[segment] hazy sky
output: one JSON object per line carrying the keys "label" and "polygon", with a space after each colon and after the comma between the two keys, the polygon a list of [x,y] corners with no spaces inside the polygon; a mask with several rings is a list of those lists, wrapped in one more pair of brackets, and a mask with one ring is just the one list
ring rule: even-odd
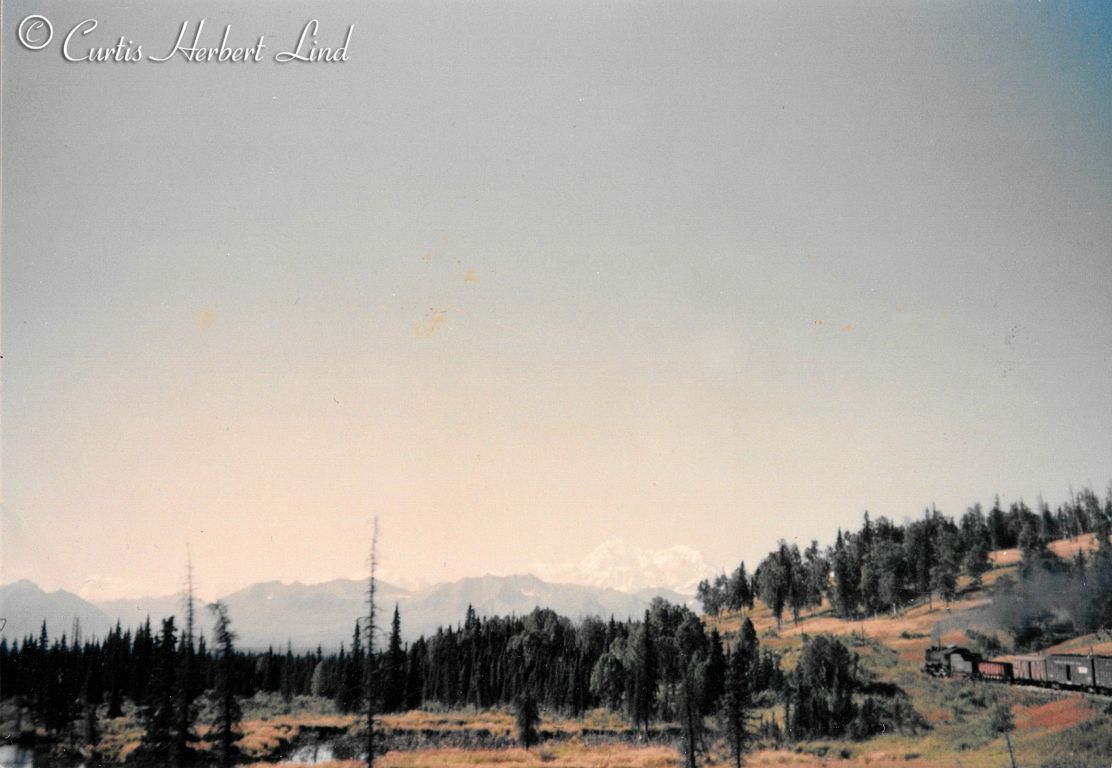
{"label": "hazy sky", "polygon": [[[262,579],[317,581],[362,572],[372,516],[381,516],[383,569],[388,578],[438,580],[576,560],[612,536],[649,548],[687,543],[721,566],[755,560],[781,537],[828,540],[866,510],[903,520],[933,502],[949,514],[996,494],[1058,502],[1082,484],[1103,492],[1112,476],[1112,12],[1109,4],[596,2],[188,3],[120,4],[12,1],[3,4],[3,577],[99,596],[174,591],[190,541],[201,589],[211,595]],[[322,44],[337,45],[354,25],[346,64],[65,63],[57,40],[37,53],[16,44],[16,24],[30,12],[50,17],[58,38],[86,17],[100,24],[74,51],[130,38],[158,57],[170,50],[182,22],[207,18],[203,44],[216,45],[226,23],[234,46],[267,39],[266,56],[293,47],[304,22],[318,17]]]}

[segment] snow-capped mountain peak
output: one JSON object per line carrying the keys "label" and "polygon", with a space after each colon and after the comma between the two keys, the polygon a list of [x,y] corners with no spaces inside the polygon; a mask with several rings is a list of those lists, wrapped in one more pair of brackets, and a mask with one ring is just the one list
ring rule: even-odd
{"label": "snow-capped mountain peak", "polygon": [[634,545],[621,538],[607,540],[599,545],[578,562],[552,565],[536,565],[535,570],[543,579],[634,592],[645,589],[665,587],[681,594],[693,595],[699,581],[713,574],[715,570],[704,558],[700,552],[689,546],[678,545],[662,548],[647,548]]}

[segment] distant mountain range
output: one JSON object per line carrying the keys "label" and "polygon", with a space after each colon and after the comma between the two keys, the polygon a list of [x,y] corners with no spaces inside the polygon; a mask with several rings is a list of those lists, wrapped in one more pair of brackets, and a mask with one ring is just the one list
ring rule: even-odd
{"label": "distant mountain range", "polygon": [[101,636],[107,632],[114,623],[113,618],[101,609],[72,593],[62,590],[46,593],[30,580],[21,580],[0,587],[0,616],[5,620],[1,637],[21,640],[28,634],[38,635],[44,620],[51,636],[60,636],[63,632],[71,638],[75,619],[79,620],[83,634]]}
{"label": "distant mountain range", "polygon": [[[523,615],[539,606],[575,619],[591,615],[623,619],[640,616],[654,597],[660,596],[674,603],[688,603],[692,598],[668,588],[625,591],[595,586],[547,582],[533,575],[485,576],[411,590],[379,582],[376,599],[383,627],[388,627],[395,604],[400,608],[403,635],[408,640],[433,633],[440,626],[454,626],[462,622],[469,604],[480,616]],[[241,648],[283,647],[288,641],[298,648],[337,649],[342,641],[349,645],[356,617],[364,614],[366,582],[340,579],[318,584],[262,582],[224,596]],[[180,595],[91,602],[64,590],[47,593],[26,579],[0,587],[0,616],[7,620],[1,635],[10,640],[38,634],[45,619],[50,636],[70,635],[76,617],[85,636],[103,636],[118,620],[126,627],[136,626],[150,616],[152,624],[169,615],[181,616],[183,607]],[[211,623],[203,611],[198,618],[202,628]]]}

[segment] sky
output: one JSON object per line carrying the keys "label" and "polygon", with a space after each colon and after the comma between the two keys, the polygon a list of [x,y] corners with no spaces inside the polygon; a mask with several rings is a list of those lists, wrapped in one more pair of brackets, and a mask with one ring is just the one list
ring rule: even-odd
{"label": "sky", "polygon": [[[1107,3],[461,2],[136,4],[4,3],[2,58],[2,583],[22,578],[96,598],[172,592],[182,584],[188,542],[200,592],[215,595],[264,579],[319,581],[364,573],[373,517],[379,517],[381,576],[401,582],[430,582],[579,562],[603,542],[618,540],[652,551],[683,544],[720,568],[757,560],[779,540],[831,542],[838,527],[857,526],[864,511],[903,521],[932,503],[949,515],[993,498],[1062,501],[1083,485],[1103,493],[1112,479],[1112,12]],[[60,37],[87,17],[99,26],[71,46],[78,53],[127,38],[164,57],[183,23],[207,19],[203,44],[268,42],[261,63],[70,63],[61,58]],[[304,23],[317,18],[320,44],[338,46],[352,25],[347,62],[277,64],[270,55],[293,48]],[[30,12],[51,18],[58,39],[38,52],[17,44],[17,25]]]}

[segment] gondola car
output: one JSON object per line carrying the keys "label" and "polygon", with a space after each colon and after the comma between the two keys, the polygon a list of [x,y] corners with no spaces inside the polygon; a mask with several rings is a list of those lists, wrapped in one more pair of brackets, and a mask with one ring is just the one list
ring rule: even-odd
{"label": "gondola car", "polygon": [[976,677],[980,679],[1009,683],[1014,680],[1013,667],[1012,663],[997,661],[991,661],[979,659],[976,665]]}

